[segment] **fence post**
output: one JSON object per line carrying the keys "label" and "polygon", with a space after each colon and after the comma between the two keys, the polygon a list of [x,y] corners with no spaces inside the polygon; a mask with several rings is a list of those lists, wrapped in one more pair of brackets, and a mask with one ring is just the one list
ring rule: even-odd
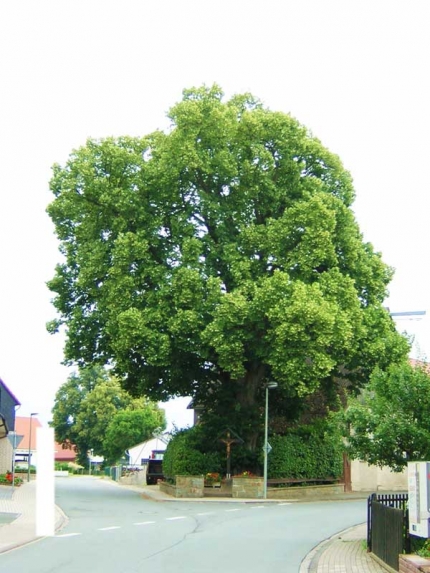
{"label": "fence post", "polygon": [[404,549],[405,553],[409,554],[411,551],[411,542],[409,530],[409,510],[407,507],[404,512],[404,521],[403,525],[404,533]]}
{"label": "fence post", "polygon": [[376,499],[376,494],[374,493],[368,497],[367,518],[367,552],[371,552],[372,548],[371,536],[372,522],[372,501]]}

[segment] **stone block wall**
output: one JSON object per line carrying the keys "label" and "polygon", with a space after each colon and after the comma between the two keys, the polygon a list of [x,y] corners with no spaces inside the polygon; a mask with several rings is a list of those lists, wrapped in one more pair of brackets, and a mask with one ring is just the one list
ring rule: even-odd
{"label": "stone block wall", "polygon": [[399,573],[430,573],[430,560],[416,555],[399,555]]}
{"label": "stone block wall", "polygon": [[159,485],[161,491],[177,498],[202,498],[204,495],[204,475],[200,476],[176,476],[176,485],[170,484],[162,481]]}
{"label": "stone block wall", "polygon": [[119,478],[119,482],[125,485],[146,486],[146,469],[141,469],[143,470],[132,472],[126,476]]}
{"label": "stone block wall", "polygon": [[12,462],[13,450],[12,445],[7,437],[0,440],[0,474],[4,474],[7,470],[12,471]]}
{"label": "stone block wall", "polygon": [[264,495],[264,479],[261,477],[232,477],[232,498],[239,498],[262,499]]}
{"label": "stone block wall", "polygon": [[168,495],[171,495],[172,497],[176,497],[176,486],[173,484],[169,483],[165,481],[163,481],[158,484],[159,488],[159,490]]}
{"label": "stone block wall", "polygon": [[334,495],[344,493],[344,484],[328,484],[330,485],[306,486],[287,487],[279,488],[269,488],[266,496],[270,499],[299,499],[308,498],[310,499],[315,498],[319,499],[322,497],[331,497]]}

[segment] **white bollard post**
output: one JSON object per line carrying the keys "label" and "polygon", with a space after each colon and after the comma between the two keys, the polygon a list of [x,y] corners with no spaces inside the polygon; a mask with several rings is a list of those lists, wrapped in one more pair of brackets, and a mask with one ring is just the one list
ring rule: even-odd
{"label": "white bollard post", "polygon": [[53,536],[55,533],[55,494],[54,471],[54,432],[53,428],[37,428],[37,465],[36,488],[36,536]]}

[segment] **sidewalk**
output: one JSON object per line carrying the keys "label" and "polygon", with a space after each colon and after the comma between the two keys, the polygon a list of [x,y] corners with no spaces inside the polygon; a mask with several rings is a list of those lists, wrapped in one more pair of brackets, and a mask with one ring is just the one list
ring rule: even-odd
{"label": "sidewalk", "polygon": [[[36,481],[30,481],[23,484],[19,487],[14,488],[13,497],[11,494],[13,489],[9,486],[0,486],[0,515],[2,518],[0,521],[0,553],[13,549],[36,540]],[[55,512],[55,531],[59,529],[66,523],[67,518],[61,510],[56,505]]]}
{"label": "sidewalk", "polygon": [[366,552],[367,523],[359,525],[338,533],[331,538],[324,541],[311,551],[303,561],[301,565],[299,573],[387,573],[387,569],[383,567],[373,558]]}
{"label": "sidewalk", "polygon": [[[309,553],[303,561],[299,573],[386,573],[386,569],[380,566],[366,551],[365,545],[366,533],[366,523],[336,534],[336,535],[320,544]],[[35,507],[36,483],[32,481],[15,489],[12,499],[10,486],[0,486],[0,553],[7,551],[36,540],[35,527]],[[111,481],[105,481],[117,487],[123,487],[138,492],[143,498],[150,499],[156,502],[189,502],[220,503],[279,503],[279,500],[241,500],[228,498],[177,499],[160,492],[158,486],[124,486]],[[56,507],[56,519],[55,526],[56,532],[67,522],[67,518],[60,508]],[[353,495],[355,498],[367,499],[367,493]],[[347,496],[336,496],[338,500],[351,499]],[[306,500],[307,503],[318,500]],[[301,503],[295,500],[294,503]],[[15,518],[18,513],[19,517]]]}

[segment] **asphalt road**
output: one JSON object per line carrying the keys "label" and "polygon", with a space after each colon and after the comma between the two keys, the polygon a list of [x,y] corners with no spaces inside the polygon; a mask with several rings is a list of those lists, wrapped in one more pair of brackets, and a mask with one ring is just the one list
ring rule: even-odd
{"label": "asphalt road", "polygon": [[69,517],[69,524],[54,537],[45,539],[0,556],[0,571],[10,573],[79,573],[83,571],[99,573],[221,573],[280,573],[297,573],[302,560],[316,544],[339,531],[366,520],[366,501],[355,501],[277,504],[202,502],[158,502],[144,499],[137,493],[103,480],[79,478],[57,480],[56,502]]}

